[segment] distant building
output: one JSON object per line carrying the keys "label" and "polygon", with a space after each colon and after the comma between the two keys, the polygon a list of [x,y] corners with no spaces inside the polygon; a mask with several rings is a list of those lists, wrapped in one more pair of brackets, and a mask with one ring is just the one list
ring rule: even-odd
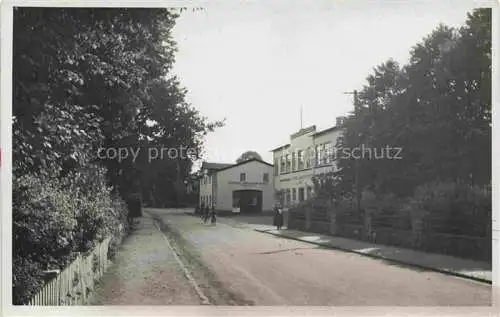
{"label": "distant building", "polygon": [[338,117],[336,125],[330,128],[317,132],[314,125],[300,130],[290,136],[290,143],[281,146],[272,150],[274,163],[274,184],[276,193],[281,192],[281,203],[287,207],[308,199],[313,196],[313,176],[338,170],[337,162],[334,157],[334,150],[343,133],[342,127],[343,121],[343,117]]}
{"label": "distant building", "polygon": [[236,164],[202,163],[199,179],[199,203],[210,206],[214,204],[216,210],[220,211],[231,212],[237,209],[242,213],[255,213],[272,210],[274,202],[273,169],[273,165],[261,160],[255,158]]}

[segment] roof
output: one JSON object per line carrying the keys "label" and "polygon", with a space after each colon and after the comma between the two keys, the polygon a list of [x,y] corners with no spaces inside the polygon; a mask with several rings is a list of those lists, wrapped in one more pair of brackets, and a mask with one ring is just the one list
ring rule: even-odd
{"label": "roof", "polygon": [[313,132],[316,132],[316,125],[314,125],[307,127],[302,129],[302,128],[297,132],[291,135],[291,139],[293,139],[303,135],[306,134]]}
{"label": "roof", "polygon": [[256,161],[263,164],[267,165],[271,167],[275,166],[274,165],[266,162],[262,160],[255,158],[253,158],[239,163],[233,164],[231,165],[217,170],[217,172],[224,170],[225,170],[242,165],[243,165],[250,162]]}
{"label": "roof", "polygon": [[232,165],[234,164],[226,163],[219,163],[203,162],[201,168],[201,170],[205,169],[212,170],[218,170]]}
{"label": "roof", "polygon": [[290,146],[290,144],[286,144],[284,145],[283,145],[274,149],[271,150],[271,152],[275,152],[286,148]]}
{"label": "roof", "polygon": [[[325,134],[331,132],[342,129],[342,127],[338,126],[335,126],[316,132],[311,135],[313,137],[317,137]],[[296,137],[306,133],[312,132],[316,127],[317,126],[312,126],[301,130],[292,136],[292,137]],[[271,150],[270,152],[274,152],[285,149],[291,146],[289,145],[291,144],[286,144],[281,146],[280,146]]]}
{"label": "roof", "polygon": [[313,134],[313,137],[315,137],[331,132],[338,130],[341,130],[341,127],[339,126],[335,126],[328,128],[321,131],[317,132]]}

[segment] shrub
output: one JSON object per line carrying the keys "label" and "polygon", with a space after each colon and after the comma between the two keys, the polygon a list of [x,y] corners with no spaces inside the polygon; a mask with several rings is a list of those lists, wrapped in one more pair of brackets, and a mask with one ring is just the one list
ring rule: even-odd
{"label": "shrub", "polygon": [[114,213],[114,216],[111,220],[111,224],[109,224],[111,240],[108,249],[108,258],[113,259],[120,244],[123,238],[129,233],[130,229],[127,219],[128,210],[125,201],[118,195],[112,195],[112,207],[109,211]]}
{"label": "shrub", "polygon": [[26,258],[15,254],[12,261],[13,285],[13,304],[20,304],[27,303],[43,285],[43,269],[40,263],[33,260],[28,257]]}
{"label": "shrub", "polygon": [[43,284],[42,279],[44,269],[64,269],[76,256],[79,252],[86,253],[106,237],[112,236],[111,248],[116,248],[127,231],[126,223],[127,208],[121,199],[111,193],[111,189],[106,184],[105,169],[95,166],[69,174],[60,179],[41,176],[27,175],[13,179],[13,258],[18,264],[13,271],[13,280],[14,304],[23,304],[34,294],[38,291]]}
{"label": "shrub", "polygon": [[491,222],[491,212],[492,208],[491,193],[490,189],[472,186],[462,182],[436,182],[423,185],[416,189],[413,201],[415,208],[423,211],[422,219],[424,224],[424,230],[432,232],[436,232],[477,236],[488,236],[488,226]]}
{"label": "shrub", "polygon": [[13,246],[15,255],[38,262],[47,267],[65,265],[68,260],[68,256],[72,250],[75,242],[75,229],[78,225],[75,216],[77,205],[70,192],[58,188],[55,181],[31,176],[25,176],[14,180],[13,187]]}

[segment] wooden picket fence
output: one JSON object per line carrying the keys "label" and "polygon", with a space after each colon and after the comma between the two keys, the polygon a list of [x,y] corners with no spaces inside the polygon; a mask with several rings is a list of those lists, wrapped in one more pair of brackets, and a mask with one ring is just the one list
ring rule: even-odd
{"label": "wooden picket fence", "polygon": [[108,257],[108,247],[111,239],[107,238],[96,246],[88,255],[84,256],[80,255],[67,267],[54,278],[50,281],[30,300],[28,305],[43,306],[60,306],[83,305],[87,303],[89,296],[94,289],[95,282],[99,280],[104,274],[109,264]]}

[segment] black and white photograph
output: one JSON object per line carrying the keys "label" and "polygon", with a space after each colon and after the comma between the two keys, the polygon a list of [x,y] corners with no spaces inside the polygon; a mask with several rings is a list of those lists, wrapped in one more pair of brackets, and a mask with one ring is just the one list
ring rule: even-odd
{"label": "black and white photograph", "polygon": [[[245,1],[142,5],[90,7],[81,2],[67,6],[2,4],[2,10],[11,10],[11,29],[2,22],[2,53],[12,57],[7,70],[2,56],[2,86],[11,79],[11,110],[2,111],[2,134],[1,174],[9,174],[9,193],[2,193],[3,242],[8,270],[6,304],[14,306],[132,306],[273,307],[493,307],[495,280],[492,266],[498,266],[497,227],[493,210],[493,104],[496,79],[492,61],[497,55],[492,25],[498,14],[495,5],[469,1]],[[12,33],[12,42],[6,42],[6,32]]]}

